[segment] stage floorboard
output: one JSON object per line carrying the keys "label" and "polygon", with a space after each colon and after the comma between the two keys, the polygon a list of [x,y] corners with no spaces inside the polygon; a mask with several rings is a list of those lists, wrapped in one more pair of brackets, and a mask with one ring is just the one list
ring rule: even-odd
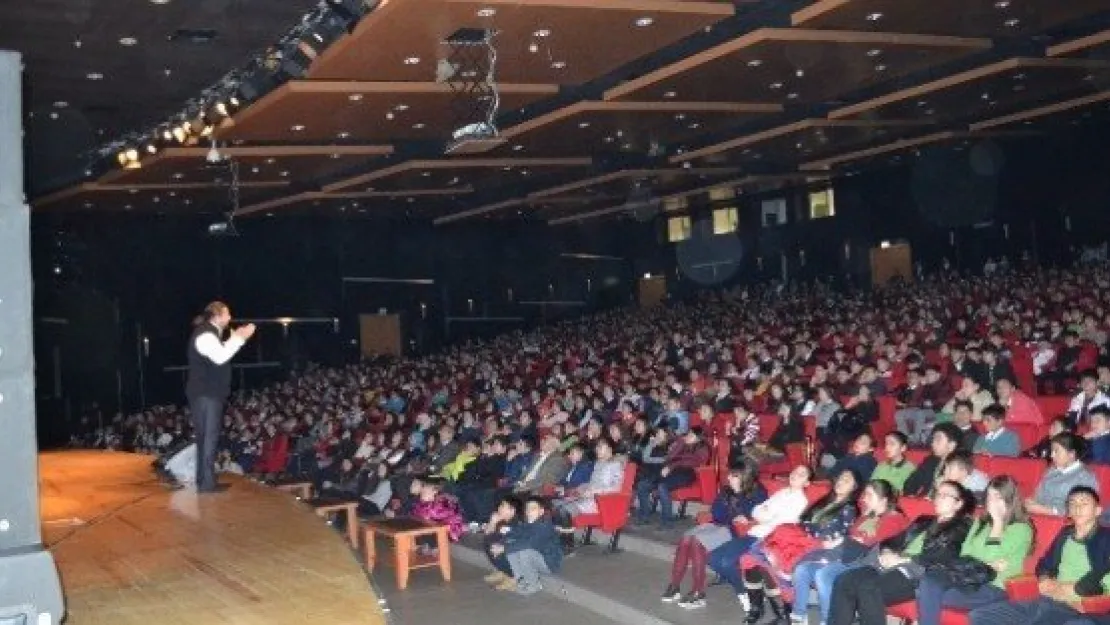
{"label": "stage floorboard", "polygon": [[168,491],[157,482],[150,469],[150,458],[133,454],[91,451],[46,452],[40,456],[40,494],[44,541],[58,563],[66,599],[68,625],[184,625],[189,624],[276,625],[310,623],[382,625],[386,621],[366,576],[340,535],[293,497],[242,478],[221,476],[232,487],[225,493],[199,496],[190,490]]}

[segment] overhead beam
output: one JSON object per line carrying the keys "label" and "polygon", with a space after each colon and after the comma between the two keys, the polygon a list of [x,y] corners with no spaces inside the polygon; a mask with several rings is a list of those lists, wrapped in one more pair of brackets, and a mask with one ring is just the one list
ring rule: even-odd
{"label": "overhead beam", "polygon": [[1086,96],[1052,104],[1012,114],[970,124],[970,129],[974,131],[984,130],[1058,113],[1106,101],[1110,101],[1110,92],[1102,92]]}
{"label": "overhead beam", "polygon": [[572,157],[568,158],[500,158],[411,160],[325,185],[321,189],[329,192],[363,184],[415,169],[445,169],[510,167],[567,167],[586,166],[592,164],[592,159],[587,157]]}

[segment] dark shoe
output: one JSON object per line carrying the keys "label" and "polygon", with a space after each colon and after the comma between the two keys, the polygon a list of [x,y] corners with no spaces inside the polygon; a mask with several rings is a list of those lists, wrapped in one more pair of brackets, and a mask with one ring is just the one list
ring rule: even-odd
{"label": "dark shoe", "polygon": [[762,619],[764,614],[764,592],[762,588],[750,589],[746,591],[750,606],[748,610],[744,621],[745,625],[754,625]]}
{"label": "dark shoe", "polygon": [[210,488],[198,488],[197,491],[199,493],[216,493],[223,492],[229,489],[230,485],[222,483],[218,483]]}
{"label": "dark shoe", "polygon": [[706,606],[706,597],[704,593],[698,592],[692,592],[678,602],[679,606],[685,609],[698,609]]}
{"label": "dark shoe", "polygon": [[661,597],[661,600],[665,603],[674,603],[678,601],[682,598],[682,594],[679,588],[672,585],[668,585]]}
{"label": "dark shoe", "polygon": [[772,622],[776,625],[788,625],[790,622],[790,608],[784,602],[776,589],[775,594],[768,593],[767,597],[774,619]]}

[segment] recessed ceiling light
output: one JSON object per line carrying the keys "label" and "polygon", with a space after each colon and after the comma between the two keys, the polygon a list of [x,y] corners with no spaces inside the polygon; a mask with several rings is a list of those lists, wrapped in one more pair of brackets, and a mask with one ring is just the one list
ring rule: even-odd
{"label": "recessed ceiling light", "polygon": [[359,93],[348,94],[348,99],[353,102],[361,101],[363,99],[363,95]]}
{"label": "recessed ceiling light", "polygon": [[275,163],[276,159],[272,157],[270,157],[265,160],[265,164],[271,165]]}
{"label": "recessed ceiling light", "polygon": [[801,69],[797,69],[795,72],[795,76],[800,78],[805,76],[805,72]]}
{"label": "recessed ceiling light", "polygon": [[551,63],[551,67],[554,69],[563,69],[567,66],[565,61],[555,61]]}
{"label": "recessed ceiling light", "polygon": [[68,102],[64,101],[57,101],[53,103],[53,107],[60,109],[68,107]]}
{"label": "recessed ceiling light", "polygon": [[551,35],[551,29],[539,29],[533,32],[533,36],[537,38],[545,38]]}
{"label": "recessed ceiling light", "polygon": [[184,176],[184,174],[180,173],[177,173],[173,174],[173,178],[177,180],[179,180],[183,178]]}
{"label": "recessed ceiling light", "polygon": [[287,177],[289,176],[289,172],[287,171],[281,171],[279,174],[280,177]]}
{"label": "recessed ceiling light", "polygon": [[411,203],[415,202],[415,198],[411,197],[408,197],[406,201],[409,203]]}
{"label": "recessed ceiling light", "polygon": [[405,104],[401,103],[403,104],[398,104],[394,107],[396,111],[405,111],[409,109],[409,105]]}
{"label": "recessed ceiling light", "polygon": [[296,124],[296,125],[291,126],[291,130],[295,132],[300,132],[304,130],[305,130],[305,126],[300,124]]}
{"label": "recessed ceiling light", "polygon": [[125,204],[124,209],[127,210],[132,210],[133,206],[130,204]]}
{"label": "recessed ceiling light", "polygon": [[337,159],[341,158],[341,154],[337,153],[334,153],[329,156],[333,159]]}
{"label": "recessed ceiling light", "polygon": [[390,111],[385,114],[385,118],[388,120],[393,120],[395,117],[394,112]]}
{"label": "recessed ceiling light", "polygon": [[879,20],[883,17],[883,13],[879,12],[874,12],[867,14],[866,21],[874,22]]}
{"label": "recessed ceiling light", "polygon": [[634,23],[636,27],[644,27],[651,26],[654,22],[654,18],[649,16],[644,16],[636,19]]}
{"label": "recessed ceiling light", "polygon": [[156,196],[155,195],[152,199],[152,202],[155,203],[160,203],[160,197]]}
{"label": "recessed ceiling light", "polygon": [[49,115],[50,119],[55,120],[59,119],[59,114],[56,112],[51,112]]}
{"label": "recessed ceiling light", "polygon": [[1020,20],[1017,18],[1011,18],[1004,21],[1004,25],[1011,28],[1016,27],[1020,24]]}
{"label": "recessed ceiling light", "polygon": [[1013,91],[1017,92],[1025,90],[1025,86],[1021,84],[1014,84],[1012,88]]}
{"label": "recessed ceiling light", "polygon": [[685,119],[686,115],[682,113],[679,113],[674,116],[675,120],[676,120],[680,121]]}
{"label": "recessed ceiling light", "polygon": [[989,92],[983,92],[980,97],[984,100],[988,100],[990,99],[990,95]]}
{"label": "recessed ceiling light", "polygon": [[192,201],[189,199],[184,199],[183,202],[186,205],[191,205]]}
{"label": "recessed ceiling light", "polygon": [[924,112],[925,114],[930,116],[935,114],[935,110],[931,108],[930,109],[926,109]]}
{"label": "recessed ceiling light", "polygon": [[994,4],[995,8],[1002,9],[1008,8],[1010,5],[1010,0],[997,0]]}
{"label": "recessed ceiling light", "polygon": [[123,37],[119,39],[119,44],[128,47],[136,45],[139,41],[134,37],[127,36],[129,37]]}
{"label": "recessed ceiling light", "polygon": [[876,72],[882,72],[886,70],[887,66],[884,64],[879,64],[874,67]]}
{"label": "recessed ceiling light", "polygon": [[604,142],[607,143],[612,143],[614,140],[615,139],[611,136],[607,136],[604,138]]}
{"label": "recessed ceiling light", "polygon": [[172,197],[176,197],[176,191],[170,190],[172,191],[168,191],[168,196]]}
{"label": "recessed ceiling light", "polygon": [[666,91],[668,92],[663,93],[663,97],[666,98],[671,99],[675,98],[677,94],[676,93],[675,91]]}
{"label": "recessed ceiling light", "polygon": [[86,75],[88,80],[97,81],[101,80],[105,77],[102,73],[96,72],[91,72]]}
{"label": "recessed ceiling light", "polygon": [[774,82],[769,85],[769,89],[776,90],[780,89],[784,86],[782,82]]}
{"label": "recessed ceiling light", "polygon": [[696,129],[700,127],[700,124],[696,122],[691,122],[688,127],[691,129]]}
{"label": "recessed ceiling light", "polygon": [[169,77],[172,73],[172,69],[167,67],[163,69],[163,74],[165,77]]}
{"label": "recessed ceiling light", "polygon": [[590,123],[588,122],[580,122],[578,125],[579,128],[586,128],[590,126]]}
{"label": "recessed ceiling light", "polygon": [[514,151],[519,151],[523,150],[524,145],[518,144],[512,147],[513,152]]}
{"label": "recessed ceiling light", "polygon": [[747,62],[748,67],[753,67],[753,68],[761,66],[763,63],[763,61],[759,59],[752,59]]}
{"label": "recessed ceiling light", "polygon": [[[133,189],[129,189],[129,193],[133,195],[137,194],[138,193],[138,189],[137,189],[131,188]],[[134,160],[133,158],[132,160]]]}
{"label": "recessed ceiling light", "polygon": [[252,167],[251,171],[256,174],[260,172],[260,168],[256,166],[254,166],[255,167]]}
{"label": "recessed ceiling light", "polygon": [[346,139],[350,137],[350,133],[346,131],[342,131],[337,134],[338,139]]}
{"label": "recessed ceiling light", "polygon": [[405,65],[415,65],[420,63],[420,57],[412,56],[406,57],[403,61]]}
{"label": "recessed ceiling light", "polygon": [[491,17],[495,15],[497,11],[495,8],[489,7],[485,7],[480,9],[476,12],[477,16],[482,17]]}
{"label": "recessed ceiling light", "polygon": [[882,53],[881,49],[875,48],[868,50],[866,54],[869,57],[876,57],[880,55]]}
{"label": "recessed ceiling light", "polygon": [[927,106],[927,101],[923,100],[921,100],[917,102],[917,106],[919,107],[923,107]]}
{"label": "recessed ceiling light", "polygon": [[85,209],[86,208],[92,208],[93,204],[90,202],[85,201],[83,205]]}
{"label": "recessed ceiling light", "polygon": [[412,126],[413,129],[421,129],[425,128],[425,124],[423,123],[414,123]]}
{"label": "recessed ceiling light", "polygon": [[797,99],[800,95],[796,92],[791,92],[787,94],[787,98],[790,99]]}
{"label": "recessed ceiling light", "polygon": [[73,41],[73,45],[74,47],[79,49],[82,47],[83,43],[81,39],[79,38],[78,38]]}

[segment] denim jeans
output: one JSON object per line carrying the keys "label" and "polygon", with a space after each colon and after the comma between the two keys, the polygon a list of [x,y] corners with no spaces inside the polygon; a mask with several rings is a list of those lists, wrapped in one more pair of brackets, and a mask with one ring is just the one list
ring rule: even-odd
{"label": "denim jeans", "polygon": [[756,541],[754,537],[744,536],[735,538],[715,549],[709,553],[708,564],[710,568],[731,585],[738,594],[744,591],[743,579],[739,569],[739,557],[747,552]]}
{"label": "denim jeans", "polygon": [[795,601],[793,607],[793,613],[803,618],[807,615],[808,602],[807,597],[811,586],[817,589],[820,622],[827,623],[833,586],[836,580],[841,574],[858,566],[854,564],[845,564],[838,560],[827,563],[823,563],[816,561],[804,561],[798,564],[795,568],[792,579],[795,590]]}
{"label": "denim jeans", "polygon": [[970,611],[975,608],[1006,600],[1007,594],[997,587],[989,584],[974,589],[948,587],[941,582],[927,575],[921,581],[917,589],[918,625],[939,625],[943,607],[952,607]]}

